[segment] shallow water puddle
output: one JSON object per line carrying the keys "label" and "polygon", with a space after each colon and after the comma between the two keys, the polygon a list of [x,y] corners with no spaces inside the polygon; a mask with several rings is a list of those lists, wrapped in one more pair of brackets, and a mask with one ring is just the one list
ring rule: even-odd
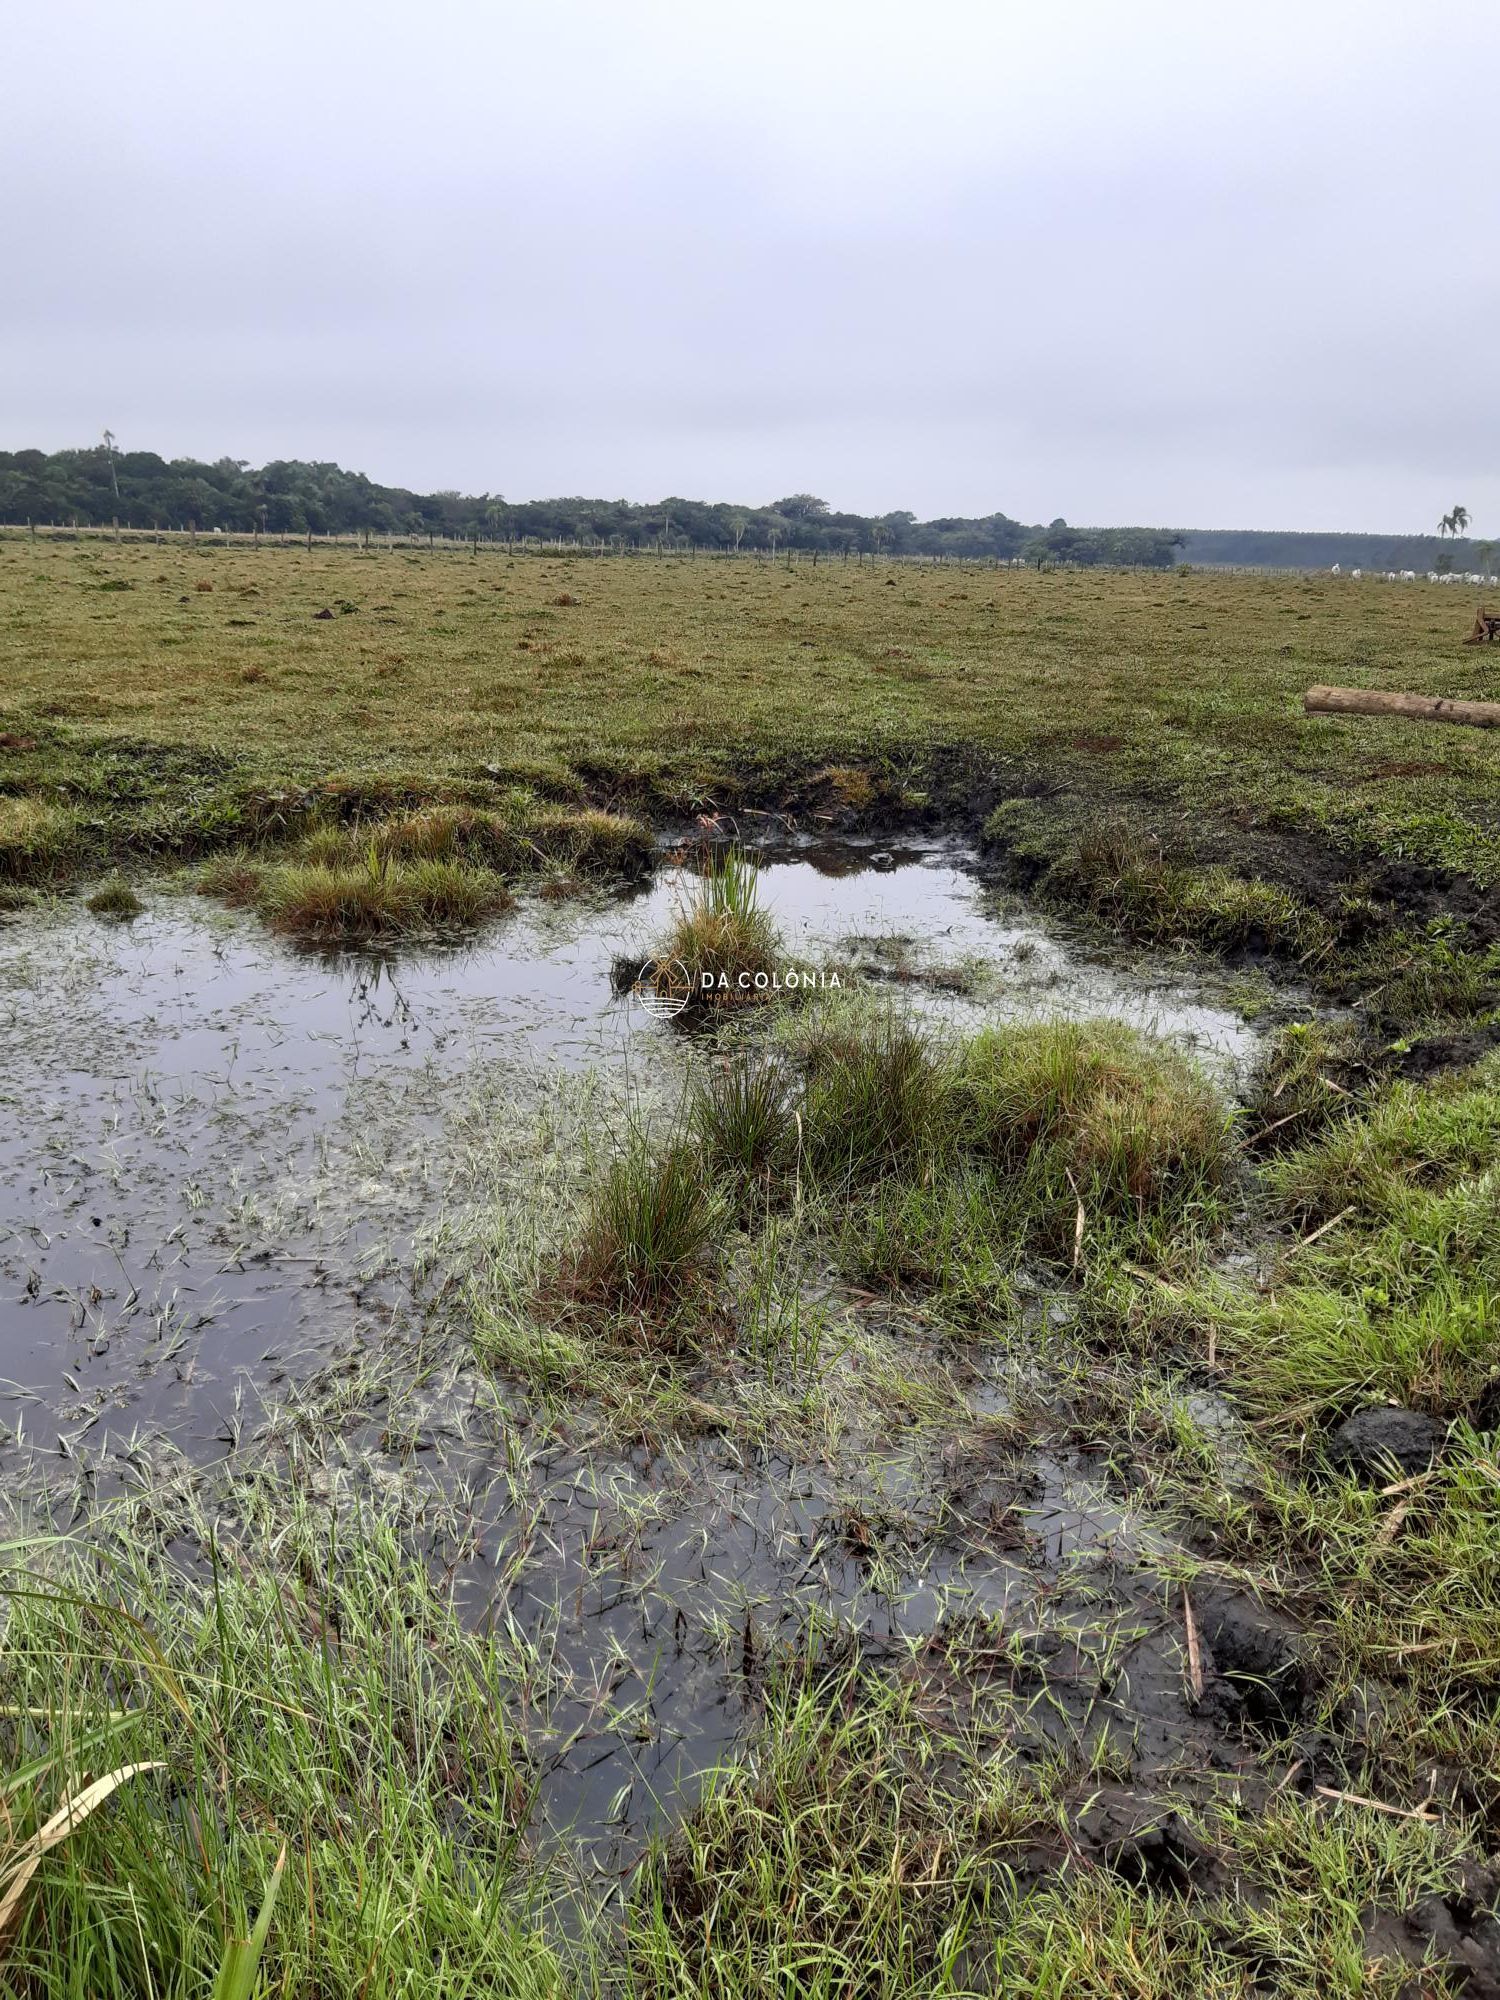
{"label": "shallow water puddle", "polygon": [[[702,1046],[611,991],[612,961],[648,950],[692,880],[671,866],[634,897],[563,905],[531,901],[464,950],[313,956],[286,948],[250,918],[164,891],[134,925],[112,929],[72,906],[0,928],[0,1464],[9,1490],[60,1478],[96,1497],[167,1462],[208,1467],[321,1431],[315,1478],[327,1495],[397,1493],[412,1522],[461,1504],[466,1546],[453,1559],[472,1612],[523,1633],[547,1665],[534,1734],[547,1822],[597,1843],[600,1867],[626,1867],[680,1782],[712,1765],[746,1728],[767,1656],[804,1640],[817,1618],[851,1620],[874,1647],[928,1636],[954,1617],[1006,1615],[1057,1588],[1069,1561],[1101,1561],[1112,1576],[1107,1617],[1144,1617],[1141,1584],[1125,1582],[1130,1526],[1076,1466],[1029,1457],[1023,1471],[944,1467],[930,1444],[897,1448],[878,1436],[837,1467],[756,1457],[719,1438],[671,1454],[569,1455],[550,1432],[533,1450],[525,1394],[474,1376],[458,1329],[434,1386],[405,1360],[433,1332],[422,1249],[442,1223],[505,1198],[547,1202],[539,1170],[573,1171],[547,1121],[590,1072],[600,1078],[596,1129],[637,1083],[673,1095]],[[828,963],[955,1027],[1029,1015],[1114,1016],[1180,1039],[1232,1081],[1261,1038],[1221,991],[1161,964],[1110,965],[1032,915],[998,907],[953,854],[806,842],[768,855],[761,886],[793,960]],[[989,1377],[972,1385],[976,1417],[1004,1401]],[[1183,1724],[1166,1703],[1163,1755]],[[384,1387],[369,1359],[393,1356]]]}
{"label": "shallow water puddle", "polygon": [[[120,1439],[144,1423],[170,1428],[191,1455],[211,1455],[233,1420],[236,1381],[263,1393],[290,1356],[356,1327],[372,1338],[398,1298],[414,1239],[465,1189],[450,1124],[457,1089],[484,1071],[513,1122],[528,1116],[548,1068],[654,1072],[691,1060],[680,1038],[610,989],[611,961],[651,942],[684,892],[683,870],[666,869],[647,893],[590,907],[531,904],[467,949],[381,957],[295,953],[243,918],[190,899],[159,894],[148,916],[117,930],[72,909],[8,926],[0,941],[0,1425],[47,1450]],[[996,913],[953,854],[881,855],[843,843],[778,854],[764,867],[764,893],[795,959],[865,966],[916,1006],[963,1026],[1025,1014],[1114,1015],[1183,1041],[1230,1070],[1252,1055],[1258,1035],[1230,1006],[1175,976],[1120,970],[1083,954],[1033,917]],[[967,994],[946,982],[962,967]]]}

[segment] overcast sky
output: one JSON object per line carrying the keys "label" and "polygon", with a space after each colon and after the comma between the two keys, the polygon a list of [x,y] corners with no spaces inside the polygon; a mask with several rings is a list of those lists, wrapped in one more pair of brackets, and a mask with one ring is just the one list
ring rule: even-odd
{"label": "overcast sky", "polygon": [[416,489],[762,501],[807,488],[841,507],[1116,523],[1430,530],[1454,501],[1500,537],[1500,3],[1399,1],[907,0],[611,0],[256,0],[244,6],[162,0],[0,1],[0,445],[56,448],[115,431],[122,447],[204,457],[331,459]]}

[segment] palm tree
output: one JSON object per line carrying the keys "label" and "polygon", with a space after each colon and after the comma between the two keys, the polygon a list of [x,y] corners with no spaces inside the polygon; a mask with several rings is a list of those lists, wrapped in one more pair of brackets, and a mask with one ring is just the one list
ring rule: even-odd
{"label": "palm tree", "polygon": [[1452,509],[1449,518],[1452,533],[1456,536],[1463,534],[1467,529],[1470,519],[1469,511],[1461,505],[1455,505]]}
{"label": "palm tree", "polygon": [[1440,537],[1446,537],[1453,529],[1453,519],[1451,514],[1444,514],[1441,518],[1439,524],[1439,531]]}

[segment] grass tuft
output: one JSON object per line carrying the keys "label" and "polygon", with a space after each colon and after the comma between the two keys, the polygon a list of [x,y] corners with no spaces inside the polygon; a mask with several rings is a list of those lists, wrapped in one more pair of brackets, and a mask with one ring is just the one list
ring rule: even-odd
{"label": "grass tuft", "polygon": [[95,915],[122,920],[132,919],[145,909],[145,904],[128,883],[119,877],[113,877],[87,899],[86,907]]}
{"label": "grass tuft", "polygon": [[1055,1251],[1082,1231],[1119,1223],[1138,1229],[1146,1221],[1211,1224],[1219,1219],[1232,1159],[1227,1111],[1211,1086],[1180,1053],[1115,1023],[1048,1022],[985,1032],[965,1050],[956,1088],[966,1146],[1006,1171],[1026,1177],[1037,1239]]}
{"label": "grass tuft", "polygon": [[758,1188],[770,1195],[788,1169],[795,1167],[798,1125],[787,1076],[778,1063],[742,1055],[714,1065],[694,1086],[690,1110],[691,1123],[710,1169],[735,1183],[742,1199]]}
{"label": "grass tuft", "polygon": [[760,902],[758,869],[740,849],[709,850],[695,892],[654,952],[658,983],[686,980],[690,1010],[726,1008],[771,998],[770,980],[782,963],[782,951],[774,925]]}
{"label": "grass tuft", "polygon": [[705,1172],[698,1148],[680,1131],[658,1146],[640,1128],[632,1127],[622,1147],[603,1165],[589,1197],[576,1246],[560,1262],[556,1283],[559,1294],[575,1307],[612,1318],[633,1314],[664,1326],[686,1299],[704,1292],[725,1218],[723,1198]]}
{"label": "grass tuft", "polygon": [[951,1063],[948,1054],[922,1028],[891,1012],[870,1021],[834,1012],[821,1021],[803,1047],[806,1072],[803,1107],[806,1153],[811,1172],[826,1188],[869,1185],[890,1174],[921,1174],[951,1141]]}
{"label": "grass tuft", "polygon": [[1246,1143],[1250,1149],[1283,1151],[1314,1136],[1354,1107],[1362,1072],[1353,1029],[1314,1021],[1284,1027],[1274,1038],[1248,1107],[1249,1134]]}
{"label": "grass tuft", "polygon": [[403,863],[371,853],[363,867],[310,864],[273,864],[259,873],[254,902],[272,928],[309,945],[363,942],[459,932],[514,906],[514,898],[500,877],[462,862],[428,859]]}

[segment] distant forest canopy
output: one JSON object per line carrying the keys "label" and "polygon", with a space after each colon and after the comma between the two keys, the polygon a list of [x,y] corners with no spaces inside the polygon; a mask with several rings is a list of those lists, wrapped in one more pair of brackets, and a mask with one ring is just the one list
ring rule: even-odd
{"label": "distant forest canopy", "polygon": [[209,463],[97,446],[69,450],[0,452],[0,522],[146,528],[163,527],[281,534],[378,533],[598,542],[627,547],[824,551],[1166,568],[1176,562],[1296,568],[1491,569],[1495,545],[1456,538],[1266,531],[1075,528],[1062,521],[1028,526],[999,512],[976,518],[944,517],[923,522],[904,510],[873,517],[834,510],[814,495],[799,492],[760,507],[670,498],[654,504],[575,498],[523,502],[447,491],[424,495],[374,482],[331,463],[276,461],[258,469],[228,457]]}
{"label": "distant forest canopy", "polygon": [[603,541],[614,545],[934,555],[1166,567],[1177,559],[1176,538],[1169,532],[1139,529],[1079,530],[1059,520],[1045,527],[1025,525],[1002,514],[920,522],[908,511],[873,517],[836,511],[811,494],[793,494],[761,508],[672,497],[654,504],[572,498],[513,503],[498,495],[420,494],[381,485],[333,464],[277,461],[255,470],[242,461],[165,460],[151,452],[112,452],[102,445],[47,454],[34,450],[0,453],[0,522],[179,528],[291,534],[360,532]]}

